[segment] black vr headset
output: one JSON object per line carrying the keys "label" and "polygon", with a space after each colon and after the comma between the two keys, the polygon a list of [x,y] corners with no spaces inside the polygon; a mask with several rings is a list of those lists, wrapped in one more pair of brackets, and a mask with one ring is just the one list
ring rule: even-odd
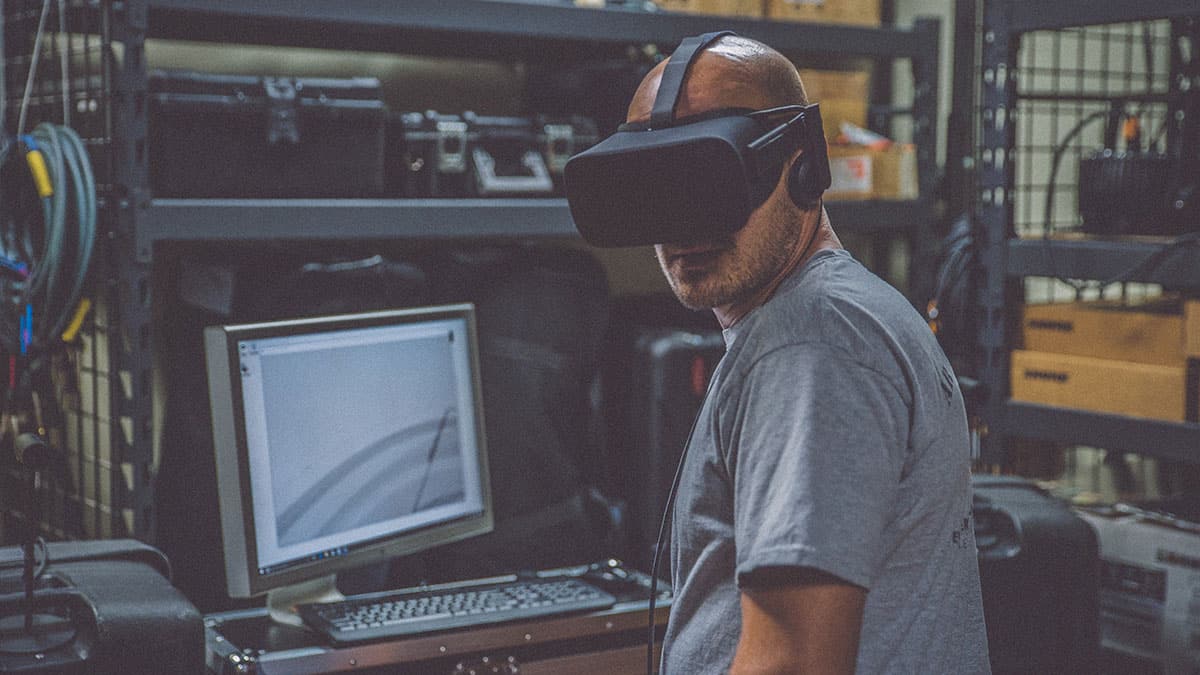
{"label": "black vr headset", "polygon": [[763,110],[728,108],[677,119],[674,113],[687,71],[697,54],[719,37],[734,34],[726,30],[685,39],[669,58],[648,122],[622,125],[614,135],[567,161],[564,176],[567,198],[576,227],[587,242],[596,246],[611,247],[698,241],[730,235],[745,225],[752,211],[763,203],[777,185],[782,167],[799,147],[805,149],[787,179],[790,197],[798,206],[815,202],[830,184],[830,170],[818,104],[793,105]]}

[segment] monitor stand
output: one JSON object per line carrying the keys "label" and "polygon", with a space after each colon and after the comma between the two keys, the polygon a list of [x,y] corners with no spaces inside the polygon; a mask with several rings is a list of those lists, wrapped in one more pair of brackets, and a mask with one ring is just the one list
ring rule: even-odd
{"label": "monitor stand", "polygon": [[300,604],[327,602],[336,602],[344,599],[344,595],[336,588],[336,573],[319,578],[270,590],[267,595],[267,607],[272,620],[285,624],[299,626],[303,625],[302,620],[294,608]]}

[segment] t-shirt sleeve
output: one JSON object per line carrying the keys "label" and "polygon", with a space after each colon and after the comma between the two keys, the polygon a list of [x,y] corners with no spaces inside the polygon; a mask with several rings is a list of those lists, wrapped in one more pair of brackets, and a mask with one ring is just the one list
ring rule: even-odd
{"label": "t-shirt sleeve", "polygon": [[821,344],[787,346],[765,355],[751,367],[734,399],[723,403],[727,411],[725,436],[735,494],[734,518],[738,585],[742,586],[748,576],[766,568],[811,567],[869,589],[885,558],[883,530],[891,520],[906,451],[909,421],[908,407],[901,389],[888,378]]}

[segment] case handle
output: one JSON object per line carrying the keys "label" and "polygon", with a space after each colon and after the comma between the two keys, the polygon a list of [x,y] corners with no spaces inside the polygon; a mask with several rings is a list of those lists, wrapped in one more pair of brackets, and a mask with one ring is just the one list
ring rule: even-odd
{"label": "case handle", "polygon": [[528,150],[522,155],[521,163],[531,174],[527,176],[498,176],[495,170],[495,160],[483,147],[475,147],[472,152],[477,186],[481,195],[508,195],[526,193],[548,194],[553,192],[553,182],[541,154],[534,150]]}

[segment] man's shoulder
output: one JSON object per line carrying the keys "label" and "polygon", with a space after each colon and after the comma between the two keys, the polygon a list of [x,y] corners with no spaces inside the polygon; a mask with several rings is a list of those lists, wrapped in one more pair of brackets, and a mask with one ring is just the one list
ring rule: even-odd
{"label": "man's shoulder", "polygon": [[785,283],[775,297],[760,307],[746,333],[746,344],[755,351],[768,351],[791,344],[810,344],[846,352],[850,356],[860,356],[863,351],[883,347],[885,342],[912,338],[914,330],[928,330],[910,303],[900,292],[861,265],[846,252],[840,250],[825,253]]}

